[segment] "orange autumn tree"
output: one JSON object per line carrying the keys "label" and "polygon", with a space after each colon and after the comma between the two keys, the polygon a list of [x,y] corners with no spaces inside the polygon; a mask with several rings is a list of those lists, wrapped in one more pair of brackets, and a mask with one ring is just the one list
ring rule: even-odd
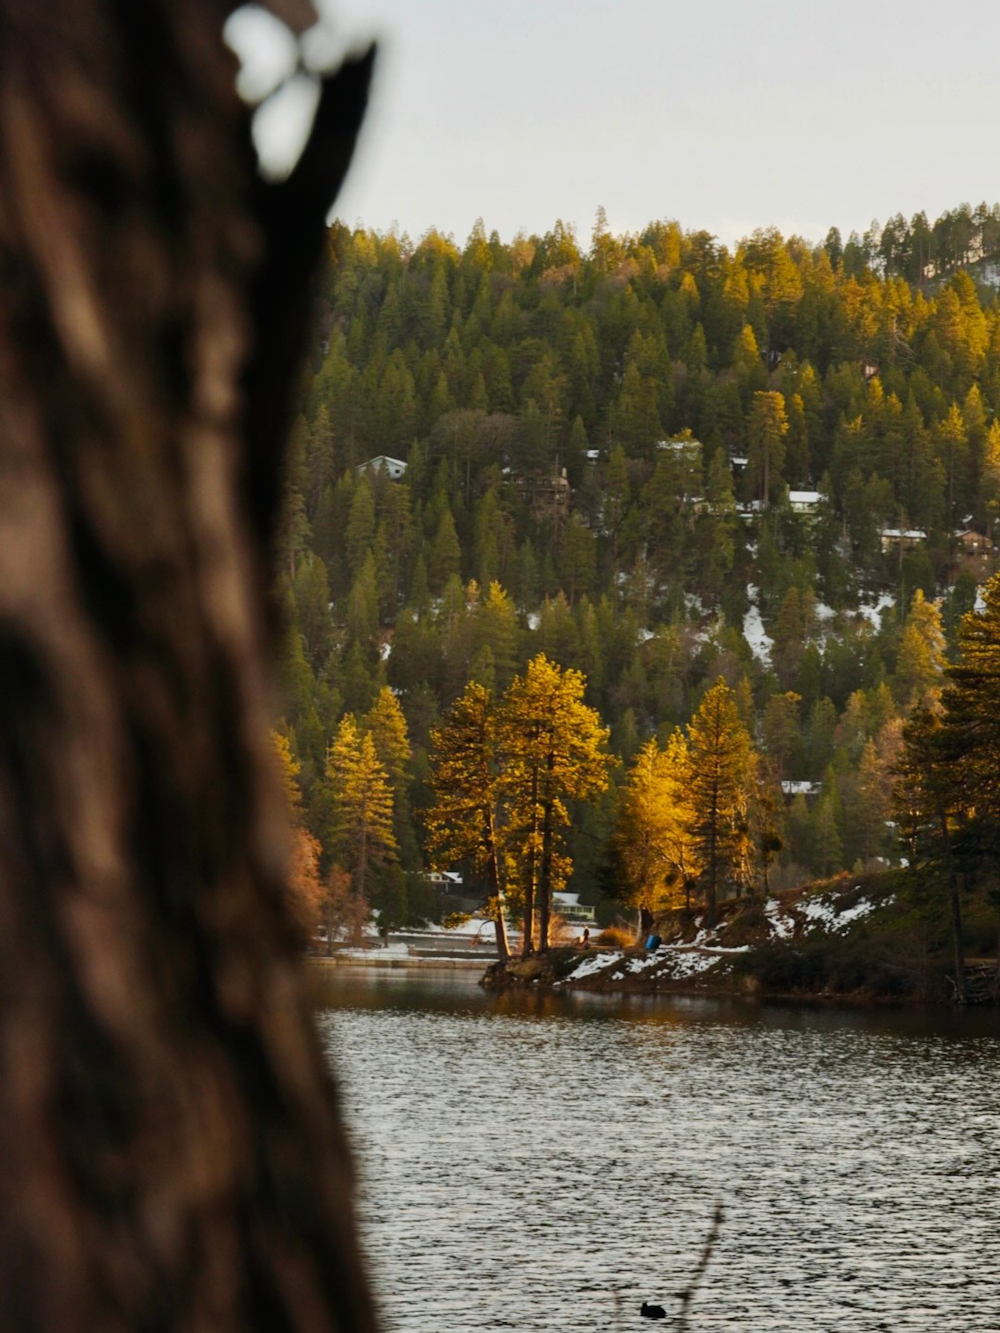
{"label": "orange autumn tree", "polygon": [[304,826],[301,794],[298,782],[301,766],[292,754],[288,737],[273,730],[270,734],[289,813],[291,828],[291,841],[287,884],[291,909],[307,938],[314,936],[322,914],[324,893],[319,873],[320,843]]}

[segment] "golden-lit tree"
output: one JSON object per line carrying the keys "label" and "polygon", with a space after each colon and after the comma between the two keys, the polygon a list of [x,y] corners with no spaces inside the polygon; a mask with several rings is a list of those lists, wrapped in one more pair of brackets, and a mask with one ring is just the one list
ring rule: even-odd
{"label": "golden-lit tree", "polygon": [[745,477],[745,484],[754,498],[758,498],[764,507],[768,505],[781,484],[785,450],[784,438],[789,430],[783,395],[777,391],[756,391],[746,423],[748,456]]}
{"label": "golden-lit tree", "polygon": [[566,802],[589,799],[605,789],[611,758],[604,750],[609,734],[596,711],[584,703],[585,679],[580,671],[561,668],[541,654],[530,662],[524,674],[514,679],[502,702],[501,743],[505,758],[502,787],[511,809],[512,840],[517,847],[525,899],[523,952],[532,952],[536,905],[538,911],[539,949],[548,949],[552,891],[568,874],[569,864],[563,850],[564,833],[570,818]]}
{"label": "golden-lit tree", "polygon": [[900,703],[908,707],[929,706],[944,684],[945,655],[945,639],[939,606],[935,602],[927,601],[919,587],[914,594],[900,640],[896,677],[897,692]]}
{"label": "golden-lit tree", "polygon": [[312,937],[320,920],[323,902],[323,889],[319,874],[321,850],[319,842],[302,823],[303,810],[298,778],[301,766],[292,754],[288,736],[272,730],[270,735],[288,808],[291,825],[290,837],[291,841],[288,882],[291,910],[307,938]]}
{"label": "golden-lit tree", "polygon": [[383,865],[393,858],[397,846],[393,828],[393,797],[389,778],[376,752],[371,732],[360,733],[353,716],[345,715],[328,752],[327,774],[331,795],[330,851],[336,863],[350,874],[354,892],[361,899],[366,900],[370,871]]}
{"label": "golden-lit tree", "polygon": [[502,963],[508,959],[509,952],[504,915],[503,852],[499,812],[501,787],[497,747],[497,722],[494,695],[483,686],[473,681],[453,704],[438,727],[431,732],[431,784],[435,800],[424,816],[429,834],[428,849],[439,864],[467,860],[486,874],[489,886],[489,910],[495,925],[497,948]]}
{"label": "golden-lit tree", "polygon": [[690,885],[700,868],[691,832],[694,812],[687,793],[688,759],[686,740],[680,731],[673,732],[664,750],[654,738],[649,740],[635,758],[620,799],[612,843],[627,902],[640,910],[640,937],[647,935],[655,913],[688,897]]}
{"label": "golden-lit tree", "polygon": [[362,722],[362,729],[371,735],[376,755],[393,787],[394,795],[398,798],[407,781],[406,768],[412,754],[406,719],[398,699],[389,687],[383,686]]}

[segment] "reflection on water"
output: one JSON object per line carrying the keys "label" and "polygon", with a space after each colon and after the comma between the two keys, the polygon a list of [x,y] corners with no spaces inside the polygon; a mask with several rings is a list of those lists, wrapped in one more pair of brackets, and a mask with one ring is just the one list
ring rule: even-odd
{"label": "reflection on water", "polygon": [[361,1162],[363,1224],[386,1329],[407,1333],[461,1333],[464,1329],[625,1329],[636,1326],[643,1298],[677,1308],[672,1295],[687,1283],[717,1198],[726,1202],[727,1220],[709,1272],[692,1308],[691,1329],[993,1333],[1000,1325],[996,1274],[1000,1257],[1000,1139],[996,1086],[1000,1022],[993,1012],[831,1010],[674,998],[531,994],[486,996],[469,976],[330,969],[316,969],[320,1027],[337,1069]]}

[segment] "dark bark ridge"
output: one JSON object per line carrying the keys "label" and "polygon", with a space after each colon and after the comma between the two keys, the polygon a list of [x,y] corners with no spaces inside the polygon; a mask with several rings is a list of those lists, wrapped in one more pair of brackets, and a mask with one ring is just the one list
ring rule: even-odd
{"label": "dark bark ridge", "polygon": [[309,147],[284,186],[260,184],[221,26],[230,7],[213,0],[56,0],[50,5],[0,0],[0,1328],[79,1333],[146,1330],[321,1331],[370,1329],[371,1311],[353,1234],[350,1173],[334,1096],[304,997],[297,943],[284,906],[285,819],[265,740],[270,709],[267,550],[279,492],[280,442],[286,426],[328,209],[347,167],[367,97],[371,52],[327,79]]}

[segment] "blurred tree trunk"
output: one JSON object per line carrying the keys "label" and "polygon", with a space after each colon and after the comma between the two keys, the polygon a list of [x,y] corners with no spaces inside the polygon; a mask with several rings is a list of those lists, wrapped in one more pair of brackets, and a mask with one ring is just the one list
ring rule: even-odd
{"label": "blurred tree trunk", "polygon": [[[350,1171],[334,1095],[312,1027],[284,891],[286,840],[282,794],[269,755],[269,541],[279,497],[280,450],[308,320],[311,278],[323,251],[326,212],[346,170],[366,99],[371,53],[327,79],[310,143],[293,175],[279,188],[260,184],[221,29],[229,7],[218,0],[0,0],[0,1329],[52,1333],[182,1330],[351,1333],[373,1326],[353,1230]],[[302,0],[274,0],[275,10],[307,27]]]}

